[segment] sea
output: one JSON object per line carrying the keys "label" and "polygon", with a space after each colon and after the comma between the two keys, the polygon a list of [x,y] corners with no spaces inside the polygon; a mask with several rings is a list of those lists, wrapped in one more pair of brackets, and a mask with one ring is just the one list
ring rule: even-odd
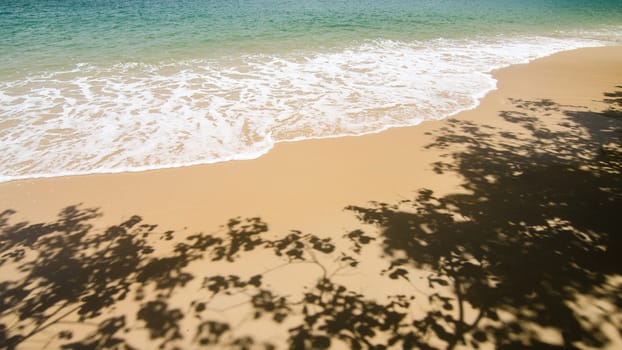
{"label": "sea", "polygon": [[577,48],[622,44],[622,0],[161,0],[0,0],[0,181],[70,175],[138,171],[257,158],[269,151],[276,143],[374,133],[395,127],[413,126],[426,120],[438,120],[477,106],[480,99],[497,86],[492,70]]}

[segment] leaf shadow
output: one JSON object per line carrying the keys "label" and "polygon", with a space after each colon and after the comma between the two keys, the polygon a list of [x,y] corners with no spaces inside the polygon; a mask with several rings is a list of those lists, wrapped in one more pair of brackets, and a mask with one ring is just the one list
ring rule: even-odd
{"label": "leaf shadow", "polygon": [[[622,125],[606,112],[578,112],[549,100],[534,101],[512,100],[513,108],[500,113],[499,117],[514,125],[515,132],[478,125],[472,122],[454,120],[442,128],[428,147],[450,151],[458,144],[462,150],[450,154],[450,160],[434,163],[437,173],[452,172],[460,175],[468,193],[437,196],[429,189],[420,190],[415,198],[395,204],[375,203],[371,207],[349,206],[362,221],[379,226],[383,249],[392,261],[388,270],[395,276],[406,276],[408,267],[429,271],[428,280],[442,306],[429,311],[416,327],[415,338],[436,337],[445,341],[443,348],[453,348],[460,344],[475,347],[490,341],[498,348],[575,348],[581,346],[603,347],[612,341],[603,330],[607,324],[620,331],[620,299],[622,267],[619,263],[622,246],[620,234],[622,201],[622,155],[618,133]],[[563,115],[562,122],[554,126],[544,123],[542,118],[554,114]],[[599,304],[600,310],[594,310],[593,304]]]}

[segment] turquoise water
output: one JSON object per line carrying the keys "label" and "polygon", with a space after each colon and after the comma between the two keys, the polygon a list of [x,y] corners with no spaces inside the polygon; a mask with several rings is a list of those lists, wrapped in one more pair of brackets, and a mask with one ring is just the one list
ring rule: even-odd
{"label": "turquoise water", "polygon": [[619,25],[622,17],[622,1],[579,1],[575,0],[549,1],[505,1],[391,0],[387,1],[367,0],[295,0],[289,1],[267,0],[216,1],[212,0],[145,0],[139,1],[57,0],[11,1],[3,0],[0,6],[0,67],[5,75],[13,70],[28,71],[81,62],[110,63],[121,61],[155,61],[169,59],[212,57],[216,55],[265,52],[269,53],[292,49],[323,50],[344,47],[363,40],[376,39],[403,40],[470,37],[480,35],[511,34],[530,34],[555,31],[588,30],[607,25]]}
{"label": "turquoise water", "polygon": [[377,132],[388,127],[414,125],[426,119],[439,119],[475,105],[480,97],[495,87],[490,70],[572,48],[619,44],[622,36],[622,1],[557,0],[543,1],[392,0],[388,1],[316,0],[281,1],[159,0],[60,0],[0,1],[0,146],[0,175],[4,179],[70,174],[127,171],[206,163],[260,156],[279,141]]}

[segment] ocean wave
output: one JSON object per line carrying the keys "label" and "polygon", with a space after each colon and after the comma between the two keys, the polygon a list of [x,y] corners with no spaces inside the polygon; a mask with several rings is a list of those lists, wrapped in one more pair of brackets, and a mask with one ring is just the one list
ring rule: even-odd
{"label": "ocean wave", "polygon": [[106,66],[80,64],[70,70],[31,75],[17,80],[0,82],[0,143],[2,147],[0,163],[0,181],[37,177],[147,170],[255,158],[269,151],[276,142],[371,133],[394,127],[415,125],[426,120],[441,119],[477,105],[479,100],[497,85],[490,71],[513,64],[523,63],[564,50],[607,44],[612,34],[604,32],[603,37],[498,37],[463,40],[440,39],[429,41],[402,42],[386,40],[371,41],[337,52],[295,52],[277,55],[256,55],[205,60],[198,59],[157,64],[129,63]]}

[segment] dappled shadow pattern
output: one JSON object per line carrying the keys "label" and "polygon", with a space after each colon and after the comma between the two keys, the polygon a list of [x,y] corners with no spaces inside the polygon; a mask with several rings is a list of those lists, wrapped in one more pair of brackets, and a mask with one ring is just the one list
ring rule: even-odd
{"label": "dappled shadow pattern", "polygon": [[[339,270],[356,267],[358,260],[345,252],[337,252],[331,239],[293,231],[278,239],[266,239],[267,225],[258,218],[230,220],[220,233],[210,234],[200,233],[177,239],[174,231],[159,231],[155,225],[144,224],[138,215],[102,231],[93,228],[92,222],[102,215],[98,210],[73,206],[63,210],[56,221],[48,223],[10,223],[13,212],[9,210],[0,215],[0,268],[5,270],[0,287],[0,347],[12,349],[28,343],[31,337],[39,337],[64,349],[88,349],[179,348],[192,342],[196,346],[219,346],[232,349],[274,348],[274,344],[258,341],[250,334],[237,334],[234,325],[222,320],[218,298],[241,297],[240,305],[247,305],[248,318],[270,323],[276,327],[292,316],[303,320],[302,324],[289,330],[291,348],[325,348],[331,346],[331,337],[342,339],[356,348],[374,334],[373,327],[387,328],[385,321],[397,317],[390,312],[396,302],[384,305],[366,300],[363,296],[336,285],[331,279]],[[264,285],[265,277],[278,268],[298,264],[317,265],[319,273],[303,295],[280,296],[279,289]],[[197,276],[191,266],[194,262],[206,267],[213,263],[231,264],[258,250],[274,258],[272,268],[254,275],[219,274],[212,271]],[[358,251],[370,241],[362,232],[353,232],[346,237],[355,241]],[[193,299],[180,301],[173,296],[184,289],[192,289]],[[137,332],[143,332],[148,341],[137,345],[131,341]],[[91,329],[87,336],[72,329],[76,325],[89,325]],[[161,249],[169,243],[171,248]]]}
{"label": "dappled shadow pattern", "polygon": [[[622,90],[617,90],[617,91],[605,93],[605,97],[604,102],[609,104],[612,106],[609,108],[621,108],[622,106]],[[622,89],[622,86],[617,86],[617,88]]]}
{"label": "dappled shadow pattern", "polygon": [[[621,299],[622,289],[620,257],[622,253],[622,151],[619,136],[622,125],[602,113],[578,112],[549,100],[535,101],[512,100],[515,109],[503,112],[499,116],[518,127],[510,132],[455,119],[441,130],[431,148],[449,149],[458,144],[465,150],[449,155],[450,159],[434,164],[437,172],[455,172],[464,179],[464,187],[469,193],[438,197],[430,190],[421,190],[416,198],[395,204],[377,203],[370,207],[349,207],[366,222],[380,225],[383,248],[392,261],[389,271],[396,277],[408,277],[408,266],[430,271],[427,278],[441,307],[429,311],[426,317],[415,323],[418,340],[430,335],[444,340],[443,349],[462,344],[477,347],[480,342],[492,341],[499,348],[574,348],[580,346],[602,347],[609,344],[612,334],[619,339],[622,325]],[[549,128],[540,118],[554,113],[565,114],[564,121]]]}
{"label": "dappled shadow pattern", "polygon": [[[46,223],[12,222],[13,211],[0,213],[0,347],[12,349],[27,345],[68,349],[113,349],[210,347],[240,349],[263,348],[322,349],[340,345],[354,349],[451,349],[459,346],[476,347],[486,344],[502,349],[602,347],[619,338],[622,321],[622,265],[618,264],[621,251],[622,158],[619,121],[602,113],[578,111],[549,100],[534,101],[512,100],[514,107],[498,116],[516,127],[508,131],[464,121],[449,121],[428,147],[455,151],[433,166],[438,173],[453,172],[463,177],[465,193],[441,196],[427,189],[420,190],[415,198],[394,204],[376,203],[368,207],[349,206],[363,221],[380,227],[325,237],[294,231],[276,236],[260,218],[233,219],[215,233],[180,234],[143,223],[139,215],[102,230],[93,225],[101,215],[100,210],[73,206],[62,210],[55,221]],[[385,297],[371,297],[339,276],[345,271],[355,272],[376,251],[384,252],[375,271],[386,284]],[[282,269],[311,266],[314,272],[289,272],[288,278],[299,278],[301,293],[286,292],[272,274]],[[243,326],[248,323],[281,332],[282,338],[263,338]],[[554,126],[546,126],[540,118],[562,114],[566,117]],[[245,260],[253,265],[242,269]]]}
{"label": "dappled shadow pattern", "polygon": [[[604,102],[609,104],[610,108],[602,113],[606,116],[621,119],[622,117],[622,90],[617,90],[617,91],[605,93],[605,97]],[[622,86],[617,86],[618,89],[622,89]]]}

